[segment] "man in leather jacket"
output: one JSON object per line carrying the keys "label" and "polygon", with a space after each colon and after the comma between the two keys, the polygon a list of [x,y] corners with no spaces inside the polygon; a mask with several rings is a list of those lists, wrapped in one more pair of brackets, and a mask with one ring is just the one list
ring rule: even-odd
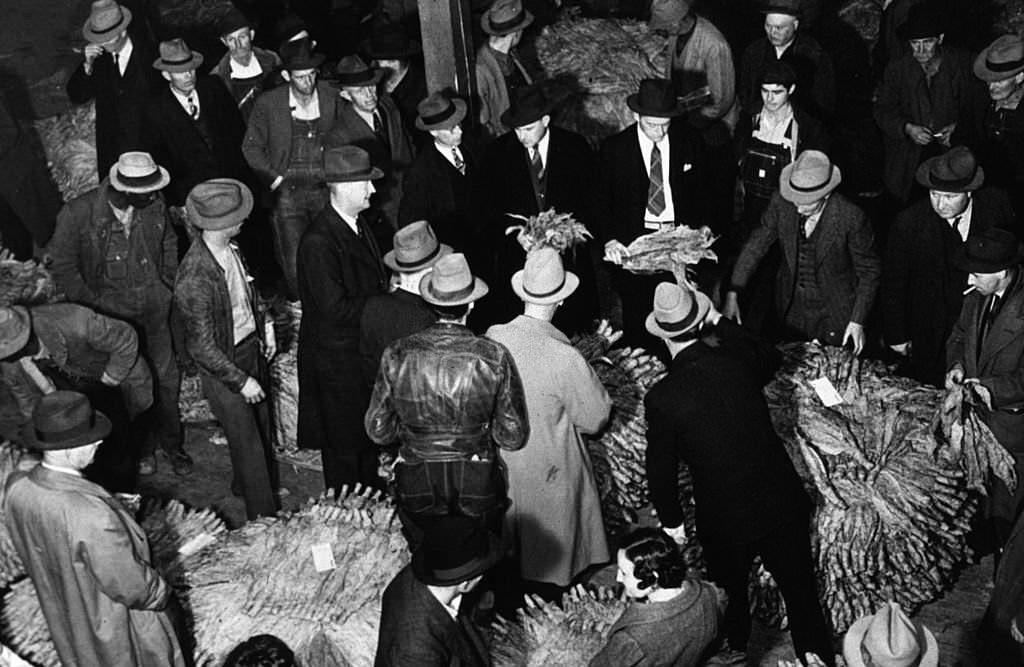
{"label": "man in leather jacket", "polygon": [[473,276],[463,254],[457,253],[442,257],[421,283],[420,294],[438,313],[439,321],[425,330],[395,341],[383,353],[365,423],[369,438],[380,445],[400,443],[394,487],[398,512],[413,551],[419,545],[422,535],[446,516],[458,515],[476,518],[492,531],[499,533],[502,515],[507,506],[507,486],[496,449],[517,450],[525,446],[529,433],[527,409],[520,377],[509,351],[496,341],[474,335],[464,324],[473,303],[489,291],[485,282]]}

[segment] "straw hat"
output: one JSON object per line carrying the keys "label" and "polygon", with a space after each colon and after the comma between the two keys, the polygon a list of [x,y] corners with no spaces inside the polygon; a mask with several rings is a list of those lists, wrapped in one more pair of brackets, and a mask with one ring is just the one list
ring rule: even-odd
{"label": "straw hat", "polygon": [[112,186],[118,190],[131,193],[147,193],[162,189],[170,183],[170,176],[166,169],[156,164],[152,157],[149,153],[138,151],[131,151],[120,154],[117,162],[109,170],[109,179]]}

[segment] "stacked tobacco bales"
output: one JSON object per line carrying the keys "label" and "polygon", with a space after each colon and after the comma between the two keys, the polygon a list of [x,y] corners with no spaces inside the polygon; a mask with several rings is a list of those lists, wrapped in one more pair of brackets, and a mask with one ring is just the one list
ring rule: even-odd
{"label": "stacked tobacco bales", "polygon": [[95,142],[95,109],[93,103],[73,107],[59,115],[37,121],[35,125],[40,137],[51,174],[65,202],[99,185]]}

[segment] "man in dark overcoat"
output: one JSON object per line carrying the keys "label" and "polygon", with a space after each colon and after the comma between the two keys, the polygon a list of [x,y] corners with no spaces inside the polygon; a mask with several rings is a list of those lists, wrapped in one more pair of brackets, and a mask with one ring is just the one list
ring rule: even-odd
{"label": "man in dark overcoat", "polygon": [[678,541],[686,541],[678,492],[679,461],[686,462],[693,475],[697,532],[707,557],[709,578],[723,587],[730,598],[723,625],[731,648],[745,652],[751,628],[747,592],[750,563],[758,553],[775,578],[785,601],[796,655],[814,652],[829,665],[835,665],[830,633],[818,597],[815,571],[808,531],[808,499],[792,463],[773,428],[762,390],[779,365],[779,354],[770,344],[720,315],[703,293],[663,282],[656,288],[653,311],[645,323],[651,334],[662,338],[672,358],[667,376],[653,386],[644,399],[648,423],[646,464],[651,500],[666,531]]}
{"label": "man in dark overcoat", "polygon": [[362,426],[369,399],[371,379],[363,377],[359,340],[361,314],[369,297],[387,292],[387,271],[365,214],[374,190],[373,181],[382,177],[384,172],[372,166],[367,151],[351,145],[325,150],[323,170],[330,192],[330,203],[316,218],[300,242],[298,254],[299,293],[303,306],[298,349],[299,400],[297,437],[300,448],[321,450],[326,488],[337,490],[344,484],[360,483],[379,487],[376,451]]}
{"label": "man in dark overcoat", "polygon": [[917,170],[917,182],[929,191],[929,197],[913,204],[898,215],[890,230],[881,282],[881,303],[884,339],[889,347],[905,358],[904,373],[920,381],[941,387],[946,370],[945,345],[960,312],[968,275],[953,264],[953,256],[966,240],[993,226],[1008,228],[1013,224],[1013,214],[1009,199],[1003,191],[992,188],[981,188],[986,175],[967,148],[955,147],[943,155],[926,161]]}

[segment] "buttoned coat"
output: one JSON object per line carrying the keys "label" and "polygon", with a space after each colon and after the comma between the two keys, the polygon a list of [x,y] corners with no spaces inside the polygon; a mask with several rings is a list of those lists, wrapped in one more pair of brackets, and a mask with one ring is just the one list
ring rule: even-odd
{"label": "buttoned coat", "polygon": [[4,94],[0,93],[0,199],[10,207],[37,245],[44,246],[49,240],[53,232],[55,218],[60,206],[60,196],[50,177],[43,159],[33,151],[32,135],[11,111]]}
{"label": "buttoned coat", "polygon": [[530,438],[521,450],[501,453],[508,471],[509,493],[512,504],[505,516],[519,556],[521,576],[526,580],[546,582],[566,587],[577,574],[593,564],[607,562],[610,558],[601,514],[600,499],[589,454],[580,434],[593,434],[603,427],[609,416],[611,402],[606,390],[593,370],[564,334],[548,322],[521,315],[508,323],[491,327],[486,335],[508,348],[522,378],[530,424]]}
{"label": "buttoned coat", "polygon": [[419,219],[429,221],[440,242],[450,245],[455,251],[465,253],[472,268],[477,268],[478,225],[473,222],[472,209],[474,186],[481,181],[480,164],[475,151],[464,139],[458,149],[465,163],[465,174],[461,174],[431,141],[419,152],[405,174],[398,220],[400,228]]}
{"label": "buttoned coat", "polygon": [[40,465],[27,472],[14,472],[8,480],[3,505],[12,541],[32,581],[55,648],[63,665],[118,667],[178,667],[187,664],[165,609],[172,590],[152,565],[146,534],[117,500],[101,487],[77,476],[50,470]]}
{"label": "buttoned coat", "polygon": [[433,309],[421,296],[399,288],[390,293],[371,296],[367,300],[361,316],[359,344],[364,366],[365,378],[371,385],[376,376],[384,350],[394,341],[425,329],[437,321],[437,315]]}
{"label": "buttoned coat", "polygon": [[232,79],[231,58],[230,53],[225,53],[215,66],[211,69],[210,74],[221,79],[231,94],[242,117],[247,122],[257,98],[264,92],[283,82],[280,75],[281,60],[279,56],[272,51],[253,46],[253,56],[261,67],[261,75],[253,80],[244,85],[239,84],[238,80]]}

